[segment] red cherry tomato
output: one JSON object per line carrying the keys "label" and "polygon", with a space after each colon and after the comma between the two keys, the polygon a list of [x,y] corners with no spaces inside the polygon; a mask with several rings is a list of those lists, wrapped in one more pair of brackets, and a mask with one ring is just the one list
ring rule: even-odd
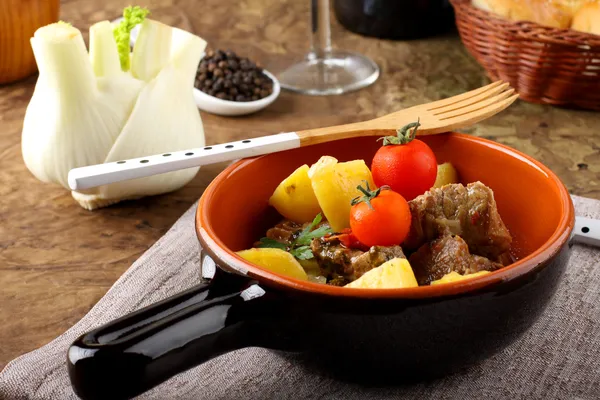
{"label": "red cherry tomato", "polygon": [[[437,159],[429,146],[420,140],[414,138],[418,123],[408,125],[400,130],[397,137],[384,137],[384,145],[377,151],[372,162],[371,169],[374,182],[379,187],[386,185],[409,201],[431,189],[435,182],[437,174]],[[416,128],[412,133],[407,133],[411,126]]]}
{"label": "red cherry tomato", "polygon": [[366,195],[359,199],[354,199],[350,214],[350,224],[352,232],[360,242],[370,247],[375,245],[384,246],[400,245],[405,239],[409,233],[411,222],[411,215],[408,203],[400,194],[386,188],[381,188],[374,191],[369,190],[368,183],[366,189],[359,187]]}

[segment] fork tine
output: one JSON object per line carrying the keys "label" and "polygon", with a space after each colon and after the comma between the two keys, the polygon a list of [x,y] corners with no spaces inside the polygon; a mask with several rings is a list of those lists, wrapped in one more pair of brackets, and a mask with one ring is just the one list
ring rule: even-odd
{"label": "fork tine", "polygon": [[497,103],[509,97],[514,93],[514,88],[503,92],[497,95],[464,107],[460,107],[456,109],[446,111],[440,115],[436,114],[440,121],[443,121],[457,117],[464,116],[477,111],[482,110],[489,107],[493,107]]}
{"label": "fork tine", "polygon": [[454,104],[458,102],[463,101],[495,88],[505,83],[502,81],[497,81],[482,87],[459,95],[453,96],[449,98],[436,101],[429,104],[427,110],[430,111],[443,107]]}
{"label": "fork tine", "polygon": [[[461,127],[473,124],[488,118],[504,110],[516,100],[520,96],[517,94],[512,95],[512,96],[500,101],[496,100],[495,102],[483,107],[479,107],[471,112],[465,113],[442,119],[440,119],[440,125],[448,126],[448,130],[455,129],[460,126]],[[501,97],[504,95],[500,95],[496,97]]]}
{"label": "fork tine", "polygon": [[433,115],[440,116],[440,117],[447,113],[453,114],[455,111],[475,105],[484,104],[487,99],[492,98],[499,94],[508,93],[507,97],[515,91],[511,88],[507,82],[492,89],[469,98],[446,106],[436,108],[433,112]]}

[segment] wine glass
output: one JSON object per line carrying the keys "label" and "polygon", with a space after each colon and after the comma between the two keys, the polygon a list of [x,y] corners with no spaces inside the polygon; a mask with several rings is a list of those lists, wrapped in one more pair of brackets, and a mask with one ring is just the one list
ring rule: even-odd
{"label": "wine glass", "polygon": [[330,11],[329,0],[310,0],[311,6],[311,47],[309,53],[300,61],[292,65],[281,73],[278,77],[282,88],[299,93],[311,95],[336,95],[363,88],[375,82],[379,76],[380,71],[376,63],[363,55],[347,51],[331,49]]}

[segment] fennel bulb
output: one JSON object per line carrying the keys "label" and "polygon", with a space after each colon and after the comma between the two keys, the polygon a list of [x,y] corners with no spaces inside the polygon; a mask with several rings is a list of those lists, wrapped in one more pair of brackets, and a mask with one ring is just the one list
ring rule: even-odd
{"label": "fennel bulb", "polygon": [[[145,18],[147,11],[138,7],[127,7],[122,24],[115,28],[109,21],[99,22],[90,28],[90,50],[88,55],[80,30],[61,22],[39,28],[30,40],[39,71],[39,77],[25,115],[22,136],[22,152],[25,164],[32,174],[41,181],[56,183],[68,189],[67,174],[71,168],[205,146],[203,125],[193,98],[193,84],[197,68],[207,43],[203,39],[188,32]],[[169,192],[180,188],[189,182],[198,171],[198,167],[144,178],[110,184],[83,191],[73,191],[72,196],[83,208],[92,209],[102,207],[124,200]],[[129,52],[129,32],[137,23],[141,23],[141,29],[132,53]]]}

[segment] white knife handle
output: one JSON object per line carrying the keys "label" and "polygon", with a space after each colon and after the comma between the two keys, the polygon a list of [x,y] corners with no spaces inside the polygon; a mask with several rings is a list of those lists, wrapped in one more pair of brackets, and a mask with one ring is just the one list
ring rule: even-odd
{"label": "white knife handle", "polygon": [[300,139],[296,133],[291,132],[214,145],[193,149],[169,152],[161,154],[82,167],[70,170],[68,176],[69,187],[73,190],[80,190],[126,180],[150,176],[178,170],[277,152],[300,147]]}
{"label": "white knife handle", "polygon": [[598,247],[600,247],[600,220],[593,219],[584,217],[576,217],[573,240],[576,242]]}

